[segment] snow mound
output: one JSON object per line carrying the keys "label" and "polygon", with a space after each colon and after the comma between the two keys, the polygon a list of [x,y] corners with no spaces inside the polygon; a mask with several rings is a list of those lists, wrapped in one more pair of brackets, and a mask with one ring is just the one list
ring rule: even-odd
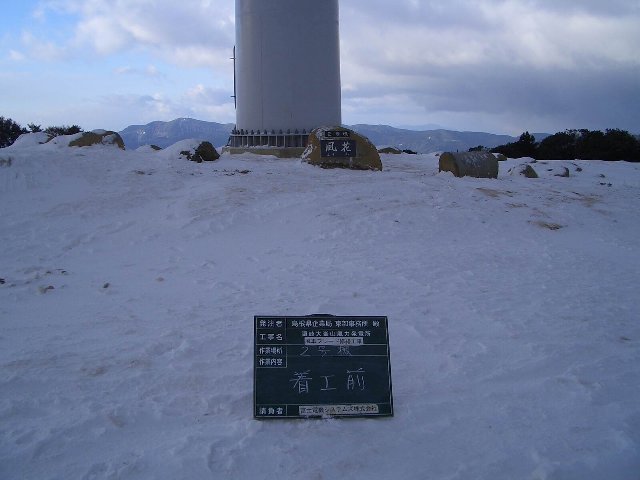
{"label": "snow mound", "polygon": [[169,158],[175,158],[181,156],[181,152],[186,151],[194,151],[201,144],[203,140],[195,139],[186,139],[177,142],[174,144],[162,150],[163,154]]}
{"label": "snow mound", "polygon": [[50,139],[49,135],[44,132],[38,132],[34,133],[28,133],[20,135],[16,141],[9,147],[15,149],[20,148],[31,147],[47,143]]}
{"label": "snow mound", "polygon": [[154,148],[154,146],[150,145],[143,145],[134,150],[139,153],[143,153],[148,154],[148,153],[152,154],[163,150],[158,147]]}

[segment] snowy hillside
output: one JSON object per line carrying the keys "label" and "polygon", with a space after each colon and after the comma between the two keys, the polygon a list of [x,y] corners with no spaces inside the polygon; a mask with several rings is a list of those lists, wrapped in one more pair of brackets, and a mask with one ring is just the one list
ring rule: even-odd
{"label": "snowy hillside", "polygon": [[[508,171],[524,161],[501,162],[499,180],[460,178],[438,172],[436,156],[382,156],[385,170],[381,173],[318,169],[296,161],[252,156],[223,157],[213,164],[196,164],[177,159],[170,151],[125,152],[109,147],[68,148],[58,144],[33,145],[25,141],[0,152],[0,479],[457,479],[639,480],[640,476],[640,164],[591,162],[538,162],[536,181]],[[395,416],[383,419],[256,421],[252,417],[253,315],[316,314],[388,315]]]}

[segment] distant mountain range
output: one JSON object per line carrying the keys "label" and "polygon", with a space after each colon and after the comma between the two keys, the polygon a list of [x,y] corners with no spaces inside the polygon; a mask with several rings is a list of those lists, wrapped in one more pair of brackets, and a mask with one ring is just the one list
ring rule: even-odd
{"label": "distant mountain range", "polygon": [[234,124],[222,124],[197,120],[188,118],[182,118],[167,122],[157,121],[144,125],[132,125],[119,132],[127,149],[132,150],[144,145],[155,145],[162,148],[170,146],[181,140],[194,138],[209,141],[216,147],[226,144]]}
{"label": "distant mountain range", "polygon": [[[371,125],[357,124],[350,128],[366,136],[378,147],[389,146],[412,150],[421,153],[429,153],[443,151],[467,151],[473,147],[482,146],[490,148],[517,141],[519,137],[478,132],[461,132],[442,129],[418,131],[406,129],[401,129],[384,125]],[[535,138],[539,141],[549,134],[534,134]]]}
{"label": "distant mountain range", "polygon": [[[481,145],[490,148],[516,141],[518,137],[477,132],[460,132],[441,129],[419,131],[404,129],[383,125],[375,125],[358,124],[349,127],[367,137],[378,147],[391,146],[415,151],[419,153],[428,153],[442,151],[466,151],[470,148]],[[183,139],[192,138],[207,140],[217,147],[225,145],[235,124],[222,124],[185,118],[181,118],[168,122],[155,121],[146,125],[132,125],[119,132],[125,143],[127,149],[135,149],[144,145],[155,145],[165,148]],[[535,138],[539,141],[549,135],[536,133]]]}

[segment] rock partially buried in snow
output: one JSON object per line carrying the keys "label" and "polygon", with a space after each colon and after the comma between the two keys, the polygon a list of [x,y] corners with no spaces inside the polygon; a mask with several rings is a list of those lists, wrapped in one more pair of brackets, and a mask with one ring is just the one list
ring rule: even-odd
{"label": "rock partially buried in snow", "polygon": [[520,175],[531,179],[535,179],[539,178],[539,176],[535,169],[529,164],[525,163],[526,164],[519,165],[512,168],[507,172],[511,175]]}
{"label": "rock partially buried in snow", "polygon": [[455,153],[445,152],[440,155],[439,162],[439,172],[447,171],[451,172],[457,177],[462,177],[469,176],[479,178],[498,178],[498,159],[492,154],[488,152],[473,152]]}
{"label": "rock partially buried in snow", "polygon": [[184,156],[189,160],[198,163],[213,161],[217,160],[221,157],[219,154],[210,142],[204,141],[199,144],[194,150],[184,150],[179,153]]}
{"label": "rock partially buried in snow", "polygon": [[520,174],[525,176],[527,178],[535,179],[539,178],[538,174],[532,166],[528,164],[527,164],[520,170]]}
{"label": "rock partially buried in snow", "polygon": [[349,129],[342,127],[321,127],[310,132],[308,145],[302,156],[302,160],[312,165],[327,169],[336,168],[343,168],[355,170],[366,170],[381,171],[383,168],[379,153],[374,145],[365,137]]}
{"label": "rock partially buried in snow", "polygon": [[378,150],[379,153],[386,154],[391,154],[398,155],[404,153],[400,149],[393,147],[383,147]]}
{"label": "rock partially buried in snow", "polygon": [[90,132],[83,132],[75,139],[69,142],[69,147],[87,147],[97,145],[111,145],[116,146],[125,151],[125,146],[121,137],[117,132],[101,130],[95,130]]}
{"label": "rock partially buried in snow", "polygon": [[161,151],[167,158],[180,159],[186,159],[197,163],[208,162],[218,160],[220,156],[216,149],[210,142],[196,139],[186,139],[177,142],[174,144]]}
{"label": "rock partially buried in snow", "polygon": [[508,172],[511,175],[522,175],[528,178],[569,178],[575,175],[579,175],[584,169],[574,162],[562,161],[563,160],[540,161],[531,159],[525,163],[513,166]]}

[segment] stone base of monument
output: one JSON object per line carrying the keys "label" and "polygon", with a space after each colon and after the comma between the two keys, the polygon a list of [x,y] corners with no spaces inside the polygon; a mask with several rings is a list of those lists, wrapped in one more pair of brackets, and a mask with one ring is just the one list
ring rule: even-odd
{"label": "stone base of monument", "polygon": [[440,155],[439,162],[439,172],[446,171],[451,172],[457,177],[463,177],[467,176],[479,178],[498,178],[498,160],[494,155],[488,152],[469,152],[455,153],[445,152]]}
{"label": "stone base of monument", "polygon": [[233,154],[231,155],[248,153],[259,155],[274,156],[280,158],[300,158],[307,145],[309,133],[305,130],[299,131],[280,131],[254,130],[234,129],[231,134],[227,144],[223,149],[223,153]]}
{"label": "stone base of monument", "polygon": [[300,158],[305,150],[305,147],[271,147],[267,146],[261,147],[235,147],[225,146],[222,150],[223,153],[227,153],[233,155],[244,154],[248,153],[258,155],[269,155],[284,159],[295,158]]}
{"label": "stone base of monument", "polygon": [[381,171],[383,167],[378,151],[369,139],[349,129],[342,127],[323,127],[313,130],[309,136],[308,145],[302,156],[302,160],[310,164],[324,168],[341,168],[357,170],[366,170]]}

